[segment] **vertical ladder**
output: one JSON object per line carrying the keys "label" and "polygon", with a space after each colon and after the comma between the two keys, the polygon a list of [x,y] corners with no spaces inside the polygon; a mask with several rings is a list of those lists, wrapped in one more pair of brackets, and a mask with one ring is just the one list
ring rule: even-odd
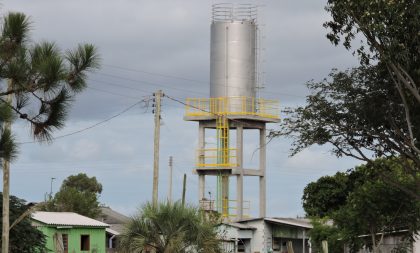
{"label": "vertical ladder", "polygon": [[217,142],[217,155],[218,163],[220,167],[229,167],[230,160],[229,139],[229,124],[228,120],[226,116],[218,116],[216,120]]}
{"label": "vertical ladder", "polygon": [[[224,115],[218,115],[216,119],[217,145],[217,164],[219,165],[220,169],[224,168],[229,167],[230,161],[229,133],[229,122],[228,118]],[[221,173],[217,177],[217,200],[216,200],[218,212],[221,213],[223,218],[227,218],[229,215],[229,176]]]}

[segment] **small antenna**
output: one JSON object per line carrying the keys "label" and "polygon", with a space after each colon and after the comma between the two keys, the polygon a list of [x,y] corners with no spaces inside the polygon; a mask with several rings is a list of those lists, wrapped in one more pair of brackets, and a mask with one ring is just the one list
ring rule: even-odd
{"label": "small antenna", "polygon": [[53,187],[53,182],[56,178],[55,177],[51,177],[50,187],[50,191],[49,198],[51,201],[53,192],[52,185]]}

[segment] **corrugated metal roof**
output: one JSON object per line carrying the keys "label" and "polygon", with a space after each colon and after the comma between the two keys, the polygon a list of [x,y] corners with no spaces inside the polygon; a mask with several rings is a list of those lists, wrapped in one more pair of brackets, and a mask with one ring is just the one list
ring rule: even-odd
{"label": "corrugated metal roof", "polygon": [[265,218],[266,221],[275,223],[280,224],[284,224],[292,226],[296,226],[310,229],[313,228],[309,220],[305,219],[286,218],[281,218],[275,217],[277,218]]}
{"label": "corrugated metal roof", "polygon": [[106,232],[107,232],[113,235],[120,235],[120,233],[119,232],[114,230],[110,228],[106,228]]}
{"label": "corrugated metal roof", "polygon": [[273,223],[300,227],[307,228],[312,228],[312,226],[310,222],[310,220],[301,218],[283,218],[277,217],[269,218],[271,217],[266,217],[264,218],[253,218],[245,219],[238,221],[238,222],[242,224],[248,222],[260,220],[262,220]]}
{"label": "corrugated metal roof", "polygon": [[233,223],[221,223],[224,224],[240,229],[247,230],[256,230],[256,228],[248,225],[247,224],[243,224],[235,222],[231,222]]}
{"label": "corrugated metal roof", "polygon": [[39,222],[49,225],[60,226],[78,226],[83,227],[81,226],[94,227],[103,227],[105,228],[110,226],[107,224],[72,212],[43,212],[34,212],[32,215],[32,219]]}
{"label": "corrugated metal roof", "polygon": [[109,207],[101,207],[101,215],[95,219],[104,222],[105,222],[108,224],[124,224],[129,222],[130,218],[114,210]]}

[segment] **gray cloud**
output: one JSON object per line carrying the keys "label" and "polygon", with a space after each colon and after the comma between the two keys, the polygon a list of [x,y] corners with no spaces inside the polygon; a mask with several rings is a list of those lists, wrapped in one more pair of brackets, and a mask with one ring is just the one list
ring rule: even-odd
{"label": "gray cloud", "polygon": [[[35,41],[52,39],[63,50],[74,47],[78,42],[89,42],[98,46],[103,62],[102,68],[90,76],[89,89],[78,97],[72,109],[66,128],[56,134],[68,133],[89,126],[118,112],[158,89],[163,89],[165,93],[179,98],[194,97],[206,97],[208,93],[209,69],[210,23],[211,5],[215,1],[205,0],[116,1],[104,0],[83,1],[45,0],[32,1],[18,0],[4,0],[1,12],[21,11],[31,16],[34,30],[32,34]],[[19,159],[12,167],[12,193],[29,200],[40,200],[49,189],[50,177],[56,177],[55,190],[63,179],[69,175],[83,171],[95,176],[105,185],[101,201],[128,214],[151,196],[153,116],[150,112],[144,113],[144,108],[136,107],[129,112],[104,125],[73,136],[55,141],[52,145],[22,145]],[[343,48],[333,47],[325,37],[326,31],[322,26],[323,21],[330,19],[323,9],[324,1],[303,0],[269,1],[251,1],[264,5],[260,19],[265,36],[263,69],[266,73],[266,87],[263,97],[280,99],[282,106],[302,104],[306,93],[305,82],[312,79],[318,80],[326,76],[332,67],[345,68],[356,65],[356,60]],[[337,159],[326,153],[327,149],[316,147],[293,158],[288,158],[289,141],[280,139],[270,143],[268,155],[268,191],[270,215],[303,215],[300,200],[303,188],[306,184],[322,175],[353,166],[357,162],[347,159]],[[182,121],[182,106],[165,98],[163,108],[163,119],[161,149],[161,181],[160,196],[163,200],[167,191],[167,161],[169,154],[175,158],[176,176],[174,194],[180,197],[182,174],[188,173],[188,199],[195,203],[197,178],[190,173],[194,163],[197,128],[196,123]],[[247,179],[246,197],[253,202],[253,213],[257,212],[256,201],[258,196],[257,185],[255,179]],[[27,129],[18,124],[15,128],[21,140],[28,140]],[[256,146],[256,139],[250,138],[247,146],[248,158]],[[211,181],[207,190],[214,192],[216,183]],[[175,76],[197,81],[189,81],[167,76]],[[121,68],[137,70],[132,72]]]}

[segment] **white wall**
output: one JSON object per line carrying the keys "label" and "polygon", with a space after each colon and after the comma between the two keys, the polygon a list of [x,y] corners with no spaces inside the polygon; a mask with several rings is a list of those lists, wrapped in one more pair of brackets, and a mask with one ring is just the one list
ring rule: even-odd
{"label": "white wall", "polygon": [[265,223],[264,220],[255,220],[246,222],[249,225],[256,228],[256,230],[254,230],[253,237],[251,241],[251,251],[252,253],[256,252],[265,253],[270,252],[272,245],[272,235],[270,226]]}

